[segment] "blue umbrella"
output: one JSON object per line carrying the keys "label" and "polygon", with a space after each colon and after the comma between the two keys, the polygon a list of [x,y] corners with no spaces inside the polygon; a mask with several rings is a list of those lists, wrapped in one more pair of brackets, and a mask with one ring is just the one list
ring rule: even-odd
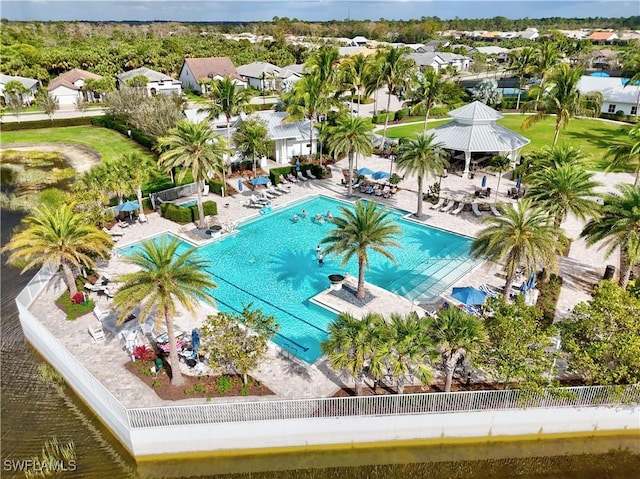
{"label": "blue umbrella", "polygon": [[140,209],[140,206],[138,202],[134,201],[127,201],[118,206],[118,211],[125,212],[131,212]]}
{"label": "blue umbrella", "polygon": [[389,173],[382,171],[376,171],[371,175],[373,179],[378,180],[388,178],[390,177]]}
{"label": "blue umbrella", "polygon": [[487,180],[487,176],[485,175],[483,175],[482,180],[481,187],[484,188],[486,187]]}
{"label": "blue umbrella", "polygon": [[238,191],[241,192],[243,191],[243,184],[242,179],[238,179]]}
{"label": "blue umbrella", "polygon": [[357,174],[360,175],[370,176],[370,175],[374,174],[374,171],[368,168],[364,167],[357,170]]}
{"label": "blue umbrella", "polygon": [[532,271],[528,282],[527,285],[528,289],[532,289],[535,288],[536,284],[536,275],[534,271]]}
{"label": "blue umbrella", "polygon": [[487,294],[473,287],[453,287],[451,297],[465,304],[470,305],[476,305],[484,303]]}
{"label": "blue umbrella", "polygon": [[255,178],[250,181],[252,185],[265,185],[270,182],[269,178],[261,176]]}
{"label": "blue umbrella", "polygon": [[200,337],[198,332],[197,329],[193,329],[192,332],[191,336],[192,348],[194,352],[197,352],[199,348],[200,344]]}
{"label": "blue umbrella", "polygon": [[610,75],[608,73],[604,72],[600,71],[602,72],[594,72],[589,76],[596,77],[610,77]]}
{"label": "blue umbrella", "polygon": [[528,285],[526,281],[523,281],[521,287],[520,286],[520,290],[522,293],[526,293],[528,289]]}
{"label": "blue umbrella", "polygon": [[520,174],[517,178],[516,184],[516,188],[519,189],[520,189],[521,185],[521,180],[522,178]]}
{"label": "blue umbrella", "polygon": [[299,159],[297,160],[296,161],[296,165],[295,163],[296,171],[298,171],[299,173],[300,169],[300,163]]}

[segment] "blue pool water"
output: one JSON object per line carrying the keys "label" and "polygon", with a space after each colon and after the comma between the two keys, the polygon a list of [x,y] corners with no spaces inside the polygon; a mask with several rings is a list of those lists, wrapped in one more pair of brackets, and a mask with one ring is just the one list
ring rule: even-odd
{"label": "blue pool water", "polygon": [[[333,225],[329,223],[319,224],[312,220],[316,212],[325,215],[330,210],[334,216],[339,214],[339,207],[349,205],[320,195],[240,224],[238,233],[216,242],[198,248],[199,255],[210,262],[209,272],[217,284],[214,294],[219,310],[239,312],[248,303],[275,317],[280,325],[279,335],[273,341],[310,364],[321,356],[319,344],[327,338],[327,325],[335,318],[335,314],[311,303],[309,299],[329,287],[328,274],[347,272],[357,277],[357,263],[355,258],[342,268],[339,257],[325,256],[323,266],[319,266],[316,256],[316,247]],[[396,218],[404,234],[397,239],[403,248],[391,248],[397,264],[376,253],[370,253],[370,270],[365,273],[365,280],[410,299],[428,301],[438,296],[472,267],[474,263],[469,254],[471,239],[401,219],[405,212],[393,210],[392,217]],[[300,215],[303,209],[309,213],[306,219],[301,218],[297,223],[292,220],[294,214]],[[125,255],[138,246],[134,245],[120,251]],[[185,243],[181,246],[185,249],[191,247]]]}
{"label": "blue pool water", "polygon": [[179,204],[178,206],[186,208],[197,205],[197,200],[192,200],[187,202]]}

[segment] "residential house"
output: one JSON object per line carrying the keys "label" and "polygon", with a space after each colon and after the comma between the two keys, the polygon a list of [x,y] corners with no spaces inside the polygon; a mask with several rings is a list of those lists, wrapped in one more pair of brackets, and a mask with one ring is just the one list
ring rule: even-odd
{"label": "residential house", "polygon": [[190,90],[202,93],[202,86],[198,81],[203,78],[212,79],[216,79],[231,78],[237,89],[246,88],[247,83],[237,71],[229,57],[211,57],[207,58],[189,58],[185,59],[180,72],[179,78],[183,88],[189,88]]}
{"label": "residential house", "polygon": [[249,86],[261,91],[264,90],[280,90],[283,82],[292,84],[301,78],[302,74],[287,68],[281,68],[266,62],[253,62],[253,63],[241,66],[237,68],[237,72],[247,80]]}
{"label": "residential house", "polygon": [[468,70],[471,60],[469,57],[453,53],[445,52],[436,52],[432,53],[410,53],[405,56],[415,61],[417,66],[422,70],[431,67],[437,70],[448,67],[456,68],[459,71],[464,71]]}
{"label": "residential house", "polygon": [[147,78],[146,90],[148,95],[165,94],[170,94],[181,95],[182,91],[181,82],[170,77],[164,74],[145,67],[141,67],[116,75],[117,83],[117,87],[119,88],[127,83],[127,81],[137,76],[143,76]]}
{"label": "residential house", "polygon": [[619,40],[622,42],[631,42],[633,41],[640,42],[640,31],[638,30],[636,31],[627,31],[621,32],[619,36]]}
{"label": "residential house", "polygon": [[362,36],[356,36],[348,42],[349,47],[350,46],[366,46],[369,42],[369,41],[366,37]]}
{"label": "residential house", "polygon": [[518,31],[518,36],[521,38],[534,41],[538,39],[540,37],[539,32],[536,28],[528,28],[523,31],[519,32]]}
{"label": "residential house", "polygon": [[95,80],[99,80],[103,78],[102,76],[76,68],[57,77],[49,82],[47,89],[50,94],[57,100],[61,109],[76,106],[79,100],[89,101],[90,102],[102,100],[101,94],[97,92],[93,92],[84,88],[85,81],[89,79]]}
{"label": "residential house", "polygon": [[593,50],[589,55],[591,68],[598,69],[612,69],[616,66],[617,58],[617,54],[615,51],[608,49]]}
{"label": "residential house", "polygon": [[615,42],[618,38],[617,33],[610,31],[599,31],[591,33],[591,34],[586,38],[596,44],[604,44],[602,43],[610,44]]}
{"label": "residential house", "polygon": [[0,97],[6,105],[4,94],[5,85],[10,82],[15,81],[19,82],[27,91],[21,95],[23,104],[31,104],[34,100],[40,84],[40,80],[25,77],[0,74]]}
{"label": "residential house", "polygon": [[496,46],[482,46],[476,47],[469,51],[469,54],[480,53],[489,56],[495,56],[498,62],[502,63],[507,62],[509,57],[510,49],[505,48]]}
{"label": "residential house", "polygon": [[625,87],[628,79],[615,77],[582,76],[578,84],[578,88],[581,93],[585,93],[595,91],[601,92],[604,98],[601,110],[602,113],[615,114],[620,110],[626,115],[634,116],[638,113],[637,106],[640,96],[640,85],[629,85]]}

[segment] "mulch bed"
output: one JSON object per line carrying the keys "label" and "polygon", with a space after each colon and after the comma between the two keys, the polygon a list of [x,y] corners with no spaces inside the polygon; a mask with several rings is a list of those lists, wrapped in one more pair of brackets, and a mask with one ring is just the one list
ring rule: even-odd
{"label": "mulch bed", "polygon": [[185,385],[178,387],[171,386],[169,376],[163,367],[157,375],[150,372],[154,365],[154,361],[137,361],[126,363],[124,367],[154,390],[160,399],[176,401],[189,398],[206,398],[248,396],[265,396],[274,394],[269,388],[250,376],[246,386],[243,385],[242,377],[238,375],[198,376],[191,376],[183,375]]}
{"label": "mulch bed", "polygon": [[[451,392],[464,391],[498,390],[505,389],[502,385],[487,383],[474,383],[468,384],[455,381],[452,384]],[[444,383],[438,383],[425,386],[405,386],[404,390],[404,394],[410,394],[431,393],[444,392]],[[376,387],[375,392],[372,387],[368,386],[363,387],[361,396],[386,395],[393,395],[397,394],[397,390],[395,386],[384,385]],[[332,397],[343,397],[356,396],[355,386],[354,388],[342,388],[335,393]]]}

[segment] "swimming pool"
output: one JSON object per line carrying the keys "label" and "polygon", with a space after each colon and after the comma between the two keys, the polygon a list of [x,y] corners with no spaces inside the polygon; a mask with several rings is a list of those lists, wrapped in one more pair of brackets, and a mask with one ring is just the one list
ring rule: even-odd
{"label": "swimming pool", "polygon": [[[316,213],[324,215],[330,210],[334,216],[339,213],[338,208],[349,204],[319,195],[240,224],[238,233],[227,238],[198,248],[199,255],[211,262],[208,271],[218,285],[213,293],[219,310],[240,312],[248,303],[277,319],[280,329],[275,342],[303,360],[312,363],[322,355],[319,344],[327,338],[327,325],[335,318],[335,314],[310,302],[310,298],[329,287],[328,274],[347,272],[357,277],[357,263],[355,259],[342,268],[339,257],[325,256],[323,266],[319,266],[316,256],[316,247],[333,225],[327,222],[320,224],[312,220]],[[392,210],[392,215],[405,233],[397,239],[403,247],[390,249],[398,263],[394,264],[378,253],[370,253],[370,270],[365,273],[367,281],[413,300],[428,301],[438,296],[475,264],[469,255],[470,238],[417,224],[403,219],[405,212]],[[133,245],[120,251],[124,256],[139,246]],[[308,212],[307,218],[301,218],[302,209]],[[298,223],[292,220],[294,214],[300,216]],[[191,247],[185,242],[181,247],[185,249]]]}
{"label": "swimming pool", "polygon": [[197,200],[192,200],[185,202],[177,205],[177,206],[185,208],[189,208],[189,207],[197,205]]}

